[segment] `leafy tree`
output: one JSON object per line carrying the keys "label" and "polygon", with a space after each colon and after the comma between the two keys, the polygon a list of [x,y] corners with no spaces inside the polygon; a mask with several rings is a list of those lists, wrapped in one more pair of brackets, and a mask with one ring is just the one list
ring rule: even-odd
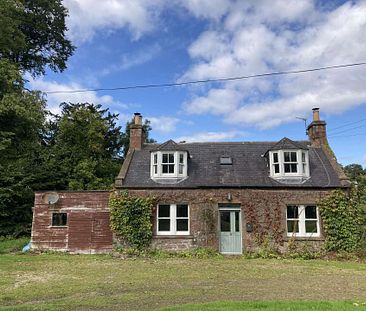
{"label": "leafy tree", "polygon": [[62,0],[0,0],[0,59],[7,59],[12,62],[19,65],[19,69],[30,72],[34,76],[40,75],[45,73],[45,67],[48,66],[54,71],[63,71],[66,67],[66,61],[72,55],[75,48],[66,37],[67,28],[65,23],[65,19],[67,15],[67,10],[62,4]]}
{"label": "leafy tree", "polygon": [[73,190],[94,189],[109,189],[113,183],[121,164],[122,135],[120,126],[116,126],[116,122],[118,115],[109,113],[107,109],[102,109],[100,105],[85,103],[72,104],[68,103],[61,104],[62,111],[60,116],[56,116],[56,122],[51,126],[52,131],[47,140],[50,145],[51,152],[56,160],[66,182],[66,188]]}
{"label": "leafy tree", "polygon": [[360,179],[364,176],[366,176],[366,170],[363,169],[362,165],[358,164],[350,164],[344,167],[345,174],[353,181],[360,181]]}
{"label": "leafy tree", "polygon": [[0,60],[0,164],[0,236],[9,234],[18,235],[25,234],[30,228],[32,211],[31,210],[33,199],[33,184],[36,179],[35,170],[39,164],[38,156],[41,146],[40,134],[42,130],[45,118],[45,103],[39,92],[29,92],[23,90],[23,81],[16,65],[10,63],[6,60]]}
{"label": "leafy tree", "polygon": [[[123,134],[122,135],[122,143],[123,145],[122,150],[123,158],[125,158],[129,148],[130,130],[130,126],[132,123],[132,121],[128,121],[125,126],[125,130]],[[146,118],[143,125],[143,130],[145,137],[144,143],[154,143],[157,141],[149,137],[150,131],[152,130],[149,119],[148,121]]]}

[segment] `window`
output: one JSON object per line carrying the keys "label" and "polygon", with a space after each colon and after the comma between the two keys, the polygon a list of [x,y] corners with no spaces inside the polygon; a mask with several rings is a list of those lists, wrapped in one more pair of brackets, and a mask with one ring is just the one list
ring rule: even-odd
{"label": "window", "polygon": [[67,224],[67,213],[52,213],[52,226],[66,226]]}
{"label": "window", "polygon": [[316,237],[320,236],[318,209],[315,205],[288,205],[287,208],[287,236],[310,237]]}
{"label": "window", "polygon": [[157,235],[189,235],[189,208],[187,204],[159,204],[157,211]]}
{"label": "window", "polygon": [[277,151],[270,151],[270,172],[271,176],[276,178],[291,177],[309,177],[308,160],[308,151],[300,150],[279,150]]}
{"label": "window", "polygon": [[187,152],[177,152],[179,151],[171,152],[167,152],[160,151],[151,153],[151,178],[155,179],[164,178],[172,178],[187,177]]}

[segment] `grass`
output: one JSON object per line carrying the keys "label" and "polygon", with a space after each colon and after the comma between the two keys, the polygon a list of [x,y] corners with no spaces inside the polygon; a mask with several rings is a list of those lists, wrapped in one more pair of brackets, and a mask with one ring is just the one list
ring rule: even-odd
{"label": "grass", "polygon": [[30,238],[28,237],[23,237],[23,238],[11,240],[0,240],[0,254],[5,254],[9,253],[20,252],[25,245],[30,241]]}
{"label": "grass", "polygon": [[[147,310],[163,308],[169,310],[329,310],[365,309],[366,295],[366,264],[362,263],[313,260],[309,261],[298,260],[254,259],[245,259],[241,257],[222,257],[201,259],[187,258],[140,258],[122,259],[107,255],[72,255],[48,253],[40,254],[17,254],[0,254],[0,310]],[[5,249],[2,241],[0,245],[0,249]]]}
{"label": "grass", "polygon": [[262,302],[232,302],[217,302],[205,304],[191,305],[186,305],[175,307],[159,309],[162,311],[214,311],[223,310],[227,311],[248,310],[257,310],[276,311],[280,310],[293,311],[306,311],[310,310],[323,311],[332,311],[355,310],[366,310],[366,303],[343,301],[336,301],[326,302],[322,301],[318,302],[298,301],[278,302],[280,301]]}

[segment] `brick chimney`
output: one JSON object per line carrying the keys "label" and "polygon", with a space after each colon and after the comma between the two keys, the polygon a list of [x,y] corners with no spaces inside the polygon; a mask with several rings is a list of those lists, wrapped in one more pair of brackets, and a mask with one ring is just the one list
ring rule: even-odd
{"label": "brick chimney", "polygon": [[307,128],[308,135],[310,141],[313,146],[324,146],[328,145],[327,137],[326,132],[326,122],[321,120],[320,121],[319,108],[314,108],[312,109],[313,113],[313,118],[312,122]]}
{"label": "brick chimney", "polygon": [[144,134],[144,130],[142,124],[142,117],[140,113],[135,113],[131,123],[130,126],[130,144],[129,146],[130,150],[141,150],[144,140],[145,135]]}

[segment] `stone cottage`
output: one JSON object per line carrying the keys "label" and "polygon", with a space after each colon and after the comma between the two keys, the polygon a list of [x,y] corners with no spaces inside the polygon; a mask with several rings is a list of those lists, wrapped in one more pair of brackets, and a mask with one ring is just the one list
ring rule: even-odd
{"label": "stone cottage", "polygon": [[[115,183],[116,191],[127,191],[130,195],[157,198],[158,203],[153,212],[153,247],[170,250],[181,250],[199,246],[215,248],[224,254],[237,254],[260,247],[263,242],[269,240],[282,250],[286,250],[289,239],[319,245],[324,239],[317,202],[334,189],[341,188],[347,190],[350,185],[327,142],[326,123],[319,118],[319,109],[313,108],[313,122],[307,128],[309,141],[294,141],[286,137],[277,142],[243,142],[177,143],[171,140],[161,144],[145,144],[141,114],[135,113],[130,130],[130,148]],[[109,227],[108,191],[85,191],[81,192],[36,192],[32,232],[32,247],[38,249],[49,249],[76,252],[97,252],[108,251],[113,248],[113,235]]]}

